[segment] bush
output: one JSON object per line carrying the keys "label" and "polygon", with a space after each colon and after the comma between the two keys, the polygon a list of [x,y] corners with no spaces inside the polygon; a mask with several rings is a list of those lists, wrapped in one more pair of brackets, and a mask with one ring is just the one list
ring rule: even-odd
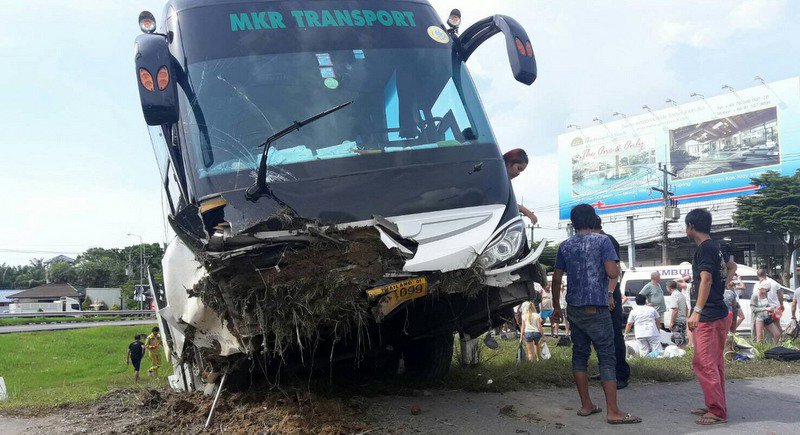
{"label": "bush", "polygon": [[84,311],[88,311],[92,309],[91,305],[92,303],[91,299],[87,296],[84,300],[82,304],[82,308]]}
{"label": "bush", "polygon": [[112,312],[113,311],[120,311],[121,309],[122,308],[118,305],[116,304],[111,307]]}

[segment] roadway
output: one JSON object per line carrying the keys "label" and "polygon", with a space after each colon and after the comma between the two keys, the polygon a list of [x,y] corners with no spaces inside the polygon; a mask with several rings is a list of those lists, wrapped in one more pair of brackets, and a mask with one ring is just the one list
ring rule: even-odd
{"label": "roadway", "polygon": [[151,325],[157,323],[156,319],[148,319],[144,320],[129,320],[109,321],[87,322],[56,323],[44,324],[36,324],[16,325],[4,326],[0,327],[0,334],[4,334],[26,332],[35,332],[61,330],[81,329],[102,326],[122,326],[145,325]]}

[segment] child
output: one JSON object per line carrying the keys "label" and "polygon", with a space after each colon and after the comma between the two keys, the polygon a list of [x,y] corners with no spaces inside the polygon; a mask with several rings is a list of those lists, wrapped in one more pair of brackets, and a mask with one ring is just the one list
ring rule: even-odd
{"label": "child", "polygon": [[640,347],[640,356],[646,356],[655,350],[658,355],[662,350],[657,322],[660,316],[654,307],[647,305],[647,297],[642,294],[638,294],[635,299],[637,306],[630,312],[625,330],[626,335],[634,325],[635,335]]}
{"label": "child", "polygon": [[150,362],[151,366],[148,370],[148,375],[157,377],[161,362],[160,348],[161,340],[160,332],[158,327],[154,327],[151,334],[147,336],[145,344]]}
{"label": "child", "polygon": [[129,344],[128,350],[126,358],[126,365],[133,363],[134,371],[134,375],[135,383],[138,384],[139,378],[140,365],[144,354],[144,346],[141,340],[141,335],[137,334],[134,338],[135,341]]}

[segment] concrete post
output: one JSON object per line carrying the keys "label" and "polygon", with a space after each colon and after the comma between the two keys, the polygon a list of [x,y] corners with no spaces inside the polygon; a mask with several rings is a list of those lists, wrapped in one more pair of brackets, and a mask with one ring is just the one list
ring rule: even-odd
{"label": "concrete post", "polygon": [[636,255],[635,250],[635,243],[634,220],[634,216],[628,216],[627,219],[629,240],[628,249],[628,255],[629,269],[635,270]]}

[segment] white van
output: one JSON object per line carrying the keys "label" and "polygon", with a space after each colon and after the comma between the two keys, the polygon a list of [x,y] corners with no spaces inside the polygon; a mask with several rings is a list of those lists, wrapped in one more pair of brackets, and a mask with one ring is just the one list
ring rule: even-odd
{"label": "white van", "polygon": [[[658,271],[661,275],[660,285],[665,294],[665,300],[669,309],[671,305],[671,296],[667,296],[666,287],[669,282],[679,278],[683,275],[692,276],[692,267],[690,263],[684,262],[679,265],[644,267],[624,271],[621,282],[621,292],[629,298],[623,305],[623,315],[626,319],[635,304],[635,297],[650,280],[651,272]],[[745,318],[738,328],[739,331],[751,331],[751,319],[750,300],[753,291],[759,281],[756,275],[756,269],[737,263],[737,273],[746,287],[741,293],[739,302]],[[784,296],[784,306],[786,315],[782,317],[781,324],[784,328],[789,325],[791,305],[794,295],[794,291],[785,287],[781,286]],[[664,324],[669,326],[671,318],[671,310],[667,309],[665,316]],[[684,292],[688,304],[690,304],[689,290],[692,284],[690,284]]]}

